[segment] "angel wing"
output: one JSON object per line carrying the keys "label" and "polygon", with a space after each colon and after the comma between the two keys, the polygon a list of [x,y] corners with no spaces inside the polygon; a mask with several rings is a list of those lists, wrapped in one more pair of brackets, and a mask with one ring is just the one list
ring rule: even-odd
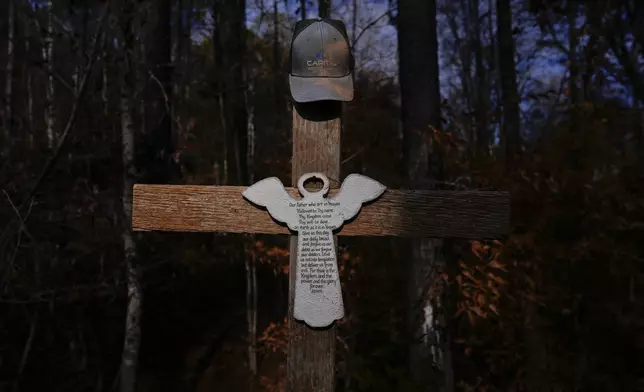
{"label": "angel wing", "polygon": [[275,219],[280,222],[286,223],[291,230],[297,231],[297,226],[298,222],[297,215],[294,208],[289,207],[289,203],[294,203],[297,201],[287,193],[281,181],[276,177],[271,177],[259,181],[246,189],[242,194],[246,199],[255,204],[266,208],[271,216]]}
{"label": "angel wing", "polygon": [[334,202],[339,202],[339,209],[335,212],[342,220],[342,222],[338,222],[340,225],[346,220],[353,218],[358,213],[361,208],[362,204],[378,198],[386,189],[384,185],[368,177],[358,174],[349,174],[342,183],[340,191],[335,196],[330,199]]}

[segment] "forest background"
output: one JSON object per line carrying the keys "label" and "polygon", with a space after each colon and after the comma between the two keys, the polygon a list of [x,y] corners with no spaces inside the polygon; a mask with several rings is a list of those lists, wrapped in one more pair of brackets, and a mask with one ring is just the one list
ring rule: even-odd
{"label": "forest background", "polygon": [[508,236],[498,241],[433,241],[424,265],[409,254],[415,245],[402,239],[340,238],[340,266],[347,316],[338,324],[337,391],[627,391],[644,390],[644,112],[644,2],[636,0],[320,0],[3,0],[0,6],[0,117],[0,391],[275,391],[284,389],[288,276],[287,237],[189,233],[131,233],[131,186],[135,183],[248,185],[270,175],[290,184],[291,106],[287,81],[290,32],[296,20],[325,14],[345,21],[356,58],[356,99],[345,105],[342,138],[342,175],[359,172],[394,188],[505,190],[512,195],[511,227]]}

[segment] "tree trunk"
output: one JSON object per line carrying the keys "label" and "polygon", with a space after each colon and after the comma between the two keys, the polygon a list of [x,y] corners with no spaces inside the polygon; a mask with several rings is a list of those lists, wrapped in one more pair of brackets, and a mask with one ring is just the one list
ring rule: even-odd
{"label": "tree trunk", "polygon": [[132,187],[134,183],[131,175],[132,169],[127,169],[133,165],[134,146],[134,128],[131,114],[130,100],[123,89],[121,100],[121,120],[123,151],[124,177],[123,182],[123,238],[126,269],[126,277],[128,298],[126,316],[124,343],[120,374],[120,392],[135,392],[136,376],[141,333],[140,328],[142,294],[139,274],[135,264],[136,250],[134,240],[130,226],[132,209]]}
{"label": "tree trunk", "polygon": [[475,54],[476,99],[475,111],[476,127],[476,151],[477,155],[487,155],[489,146],[489,142],[487,120],[488,100],[491,93],[487,88],[485,67],[483,61],[483,51],[481,41],[481,28],[479,20],[479,0],[469,0],[470,15],[469,19],[472,34],[471,39],[471,44]]}
{"label": "tree trunk", "polygon": [[[352,42],[356,44],[357,35],[358,13],[359,8],[358,4],[358,0],[353,0],[352,15]],[[353,74],[351,75],[355,77],[355,73],[351,73]]]}
{"label": "tree trunk", "polygon": [[246,7],[245,0],[215,0],[213,8],[213,13],[215,21],[215,28],[213,32],[213,38],[215,54],[216,72],[218,79],[218,91],[222,121],[226,139],[225,170],[229,183],[244,184],[248,177],[248,168],[246,163],[247,145],[247,116],[245,100],[246,90],[244,63],[246,48],[246,38],[245,17]]}
{"label": "tree trunk", "polygon": [[171,57],[172,53],[172,33],[171,28],[172,0],[156,0],[149,4],[153,5],[154,22],[151,32],[153,39],[149,40],[148,51],[145,61],[149,64],[150,70],[147,76],[148,101],[146,107],[145,122],[148,151],[146,162],[151,162],[145,167],[146,177],[145,181],[151,183],[170,183],[176,179],[178,171],[173,159],[174,145],[172,130],[172,78],[173,74]]}
{"label": "tree trunk", "polygon": [[577,53],[578,41],[578,37],[576,25],[577,15],[577,8],[574,2],[569,1],[568,6],[567,15],[569,31],[568,37],[569,39],[569,56],[568,60],[569,64],[569,88],[571,111],[571,130],[574,134],[578,134],[580,125],[580,104],[583,98],[582,92],[579,85],[580,74]]}
{"label": "tree trunk", "polygon": [[[397,24],[398,28],[399,62],[405,166],[408,174],[407,186],[414,189],[427,188],[430,181],[441,177],[440,154],[430,158],[432,148],[437,154],[436,146],[431,144],[433,132],[441,128],[441,118],[438,67],[438,47],[436,27],[436,0],[399,0]],[[410,371],[415,381],[423,385],[441,385],[441,389],[451,388],[452,383],[429,372],[433,364],[441,370],[451,367],[451,363],[443,363],[443,338],[435,327],[439,312],[438,303],[435,298],[430,298],[427,294],[428,281],[434,279],[432,268],[443,263],[440,255],[443,241],[424,239],[413,241],[409,269],[409,293],[408,321],[411,340],[409,353]],[[424,314],[433,314],[432,319],[428,320]],[[432,357],[432,345],[436,354]],[[446,374],[452,374],[448,368]]]}
{"label": "tree trunk", "polygon": [[503,120],[501,137],[503,150],[502,153],[506,165],[506,169],[510,168],[520,152],[521,144],[520,125],[519,99],[516,79],[515,56],[515,49],[512,25],[512,13],[510,4],[510,0],[497,0],[497,27],[500,76],[503,111]]}
{"label": "tree trunk", "polygon": [[273,90],[273,102],[275,106],[273,116],[273,126],[274,132],[278,132],[281,128],[281,122],[284,113],[282,109],[283,105],[282,98],[281,58],[280,53],[281,49],[279,35],[280,30],[278,4],[279,0],[274,0],[273,3],[273,83],[274,81]]}
{"label": "tree trunk", "polygon": [[246,305],[248,341],[247,345],[248,355],[248,367],[252,377],[249,381],[251,390],[254,390],[257,374],[257,355],[256,351],[257,333],[257,291],[256,268],[256,263],[254,251],[254,235],[250,235],[246,240],[246,251],[244,256],[245,262],[246,284]]}
{"label": "tree trunk", "polygon": [[[245,238],[246,245],[248,250],[245,255],[247,287],[247,311],[248,333],[248,354],[249,368],[252,377],[251,381],[251,390],[255,390],[258,370],[257,359],[257,293],[256,256],[254,252],[254,248],[256,241],[256,235],[250,235]],[[248,114],[247,119],[247,142],[248,140],[246,162],[248,169],[248,184],[254,183],[255,138],[255,127],[254,108],[251,103],[256,101],[253,99],[254,87],[253,78],[249,78],[249,85],[246,93],[245,100],[246,110]]]}
{"label": "tree trunk", "polygon": [[178,0],[176,14],[176,35],[174,49],[174,54],[171,62],[174,64],[174,76],[172,85],[173,87],[173,102],[177,105],[182,97],[183,73],[183,64],[184,26],[183,20],[184,18],[183,12],[184,4],[184,0]]}
{"label": "tree trunk", "polygon": [[569,1],[567,13],[567,18],[569,30],[568,36],[569,40],[569,71],[570,75],[569,80],[569,86],[570,102],[574,112],[575,111],[579,102],[579,68],[577,58],[577,45],[578,41],[576,23],[577,18],[576,17],[577,9],[573,3]]}
{"label": "tree trunk", "polygon": [[[494,29],[493,17],[494,7],[494,0],[488,0],[488,30],[490,39],[488,55],[490,59],[488,79],[488,87],[490,91],[490,97],[494,97],[488,100],[489,107],[495,110],[499,107],[500,102],[498,80],[498,54],[497,35]],[[490,133],[488,142],[492,139],[492,135]]]}
{"label": "tree trunk", "polygon": [[301,19],[306,19],[307,17],[307,0],[300,0],[300,11]]}
{"label": "tree trunk", "polygon": [[[215,27],[213,31],[213,42],[219,111],[224,141],[224,183],[231,184],[246,185],[252,178],[252,167],[254,159],[254,144],[253,111],[248,106],[250,101],[245,68],[246,44],[246,0],[214,0],[213,11]],[[245,236],[242,240],[245,250],[246,281],[247,285],[246,300],[248,347],[248,364],[251,375],[250,386],[254,389],[257,372],[256,340],[257,328],[257,286],[255,261],[253,252],[254,236]]]}
{"label": "tree trunk", "polygon": [[548,385],[544,366],[548,358],[545,349],[546,346],[541,331],[541,327],[540,316],[538,310],[538,305],[532,302],[527,301],[525,311],[525,325],[524,330],[526,346],[528,351],[527,356],[528,365],[526,374],[527,378],[528,390],[531,392],[539,392],[548,390]]}
{"label": "tree trunk", "polygon": [[[34,108],[33,91],[32,72],[29,64],[25,63],[23,72],[26,78],[25,84],[26,94],[26,118],[28,133],[27,137],[28,141],[27,145],[30,150],[33,148],[34,142],[34,120],[33,116]],[[31,58],[31,32],[32,30],[30,21],[28,17],[24,17],[25,44],[25,51],[27,58]]]}
{"label": "tree trunk", "polygon": [[106,57],[107,59],[105,52],[103,55],[104,61],[102,69],[102,75],[101,96],[102,108],[104,120],[108,120],[109,114],[109,94],[108,83],[109,83],[107,67],[108,67]]}
{"label": "tree trunk", "polygon": [[76,68],[74,72],[74,87],[77,95],[79,91],[79,85],[84,61],[83,60],[86,55],[87,51],[87,38],[88,28],[90,9],[90,5],[86,2],[84,2],[83,7],[82,21],[80,42],[78,48],[77,60],[77,64]]}
{"label": "tree trunk", "polygon": [[[146,73],[147,69],[140,66],[136,68],[134,79],[136,84],[136,90],[139,94],[137,113],[141,121],[139,121],[139,128],[140,135],[146,135],[147,126],[146,93],[147,92],[146,87],[149,83],[145,81],[149,79],[149,75]],[[146,36],[144,27],[145,25],[144,21],[149,17],[144,15],[137,26],[137,34],[140,39],[134,50],[139,64],[147,64],[147,47],[145,38]]]}
{"label": "tree trunk", "polygon": [[44,40],[43,54],[43,58],[47,66],[47,81],[45,101],[45,112],[46,132],[49,149],[53,148],[57,137],[54,129],[56,120],[55,115],[54,97],[55,91],[53,72],[54,71],[53,64],[54,43],[55,45],[53,26],[53,2],[50,0],[46,3],[48,17],[47,22],[47,29],[46,36]]}
{"label": "tree trunk", "polygon": [[17,392],[20,390],[19,386],[22,375],[26,367],[29,357],[31,353],[36,330],[36,326],[39,318],[37,311],[33,316],[30,324],[29,333],[24,347],[19,366],[17,374],[13,386],[13,392]]}
{"label": "tree trunk", "polygon": [[319,0],[318,7],[318,14],[320,18],[326,18],[330,17],[330,15],[332,0]]}
{"label": "tree trunk", "polygon": [[[473,107],[473,83],[471,75],[471,54],[468,45],[464,44],[459,35],[459,25],[457,19],[458,11],[450,8],[450,12],[446,12],[446,17],[458,56],[461,66],[459,74],[462,90],[462,94],[465,108],[465,112],[469,113]],[[474,137],[468,116],[463,132],[465,136],[473,147],[474,142]],[[463,20],[463,24],[467,26],[468,15],[464,12]],[[466,4],[461,0],[461,7]],[[466,36],[466,42],[468,41]]]}
{"label": "tree trunk", "polygon": [[[193,11],[195,4],[195,0],[188,0],[188,7],[186,11],[186,24],[184,27],[184,35],[182,38],[184,41],[184,60],[182,64],[184,74],[189,72],[189,67],[191,56],[192,41]],[[190,84],[184,79],[183,91],[182,98],[187,101],[190,97]]]}
{"label": "tree trunk", "polygon": [[582,76],[582,80],[581,84],[583,93],[582,100],[592,100],[596,97],[595,92],[597,87],[592,79],[598,68],[597,60],[601,49],[600,42],[601,36],[606,33],[603,30],[603,18],[604,4],[593,3],[588,5],[587,14],[587,22],[589,38],[585,53],[585,60],[586,68]]}
{"label": "tree trunk", "polygon": [[2,155],[6,155],[12,143],[12,136],[11,132],[13,124],[13,86],[14,50],[15,43],[14,41],[15,33],[15,9],[14,0],[8,0],[7,7],[7,55],[6,68],[5,91],[4,126],[4,147],[2,150]]}
{"label": "tree trunk", "polygon": [[[127,304],[124,341],[120,372],[120,392],[135,392],[136,376],[141,334],[140,326],[142,293],[139,274],[136,264],[136,246],[131,228],[132,212],[132,194],[135,172],[134,162],[135,150],[135,128],[132,114],[133,108],[133,62],[130,54],[134,47],[133,42],[131,20],[122,21],[124,39],[121,43],[120,86],[120,103],[123,175],[122,208],[123,224],[123,241],[126,270],[127,295]],[[124,14],[130,16],[133,10],[127,6]]]}

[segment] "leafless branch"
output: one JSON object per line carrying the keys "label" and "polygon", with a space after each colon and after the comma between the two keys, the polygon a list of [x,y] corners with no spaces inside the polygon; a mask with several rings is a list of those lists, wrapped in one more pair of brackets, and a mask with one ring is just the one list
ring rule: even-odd
{"label": "leafless branch", "polygon": [[[52,70],[51,74],[58,83],[64,87],[67,91],[74,95],[76,94],[76,90],[68,83],[64,79],[58,72]],[[41,71],[42,71],[46,73],[48,72],[40,67]]]}
{"label": "leafless branch", "polygon": [[[22,233],[24,232],[31,241],[38,247],[36,242],[32,235],[27,230],[25,221],[20,214],[17,208],[11,199],[8,193],[3,189],[2,191],[6,197],[18,220],[20,227],[18,231],[18,237],[16,241],[15,250],[12,255],[11,258],[7,264],[6,269],[2,282],[2,287],[5,284],[13,267],[15,259],[19,250],[20,245],[22,240]],[[4,239],[5,234],[8,233],[7,229],[3,233],[2,239]],[[31,204],[28,212],[29,214],[31,210]]]}
{"label": "leafless branch", "polygon": [[[34,195],[59,158],[62,148],[75,124],[81,102],[86,92],[87,82],[97,59],[97,53],[102,42],[101,38],[104,32],[105,24],[110,8],[109,0],[104,6],[103,11],[98,23],[98,27],[95,33],[93,40],[92,50],[82,75],[78,90],[74,92],[74,99],[71,111],[63,133],[57,146],[53,154],[47,162],[31,188],[27,193],[23,200],[16,209],[18,212],[28,204],[32,204],[32,199]],[[16,221],[16,219],[20,219],[19,213],[18,216],[8,222],[0,238],[1,244],[9,233],[9,229]]]}
{"label": "leafless branch", "polygon": [[355,46],[359,40],[367,31],[389,15],[390,15],[391,10],[387,10],[381,15],[367,24],[364,28],[362,28],[360,32],[352,41],[351,47],[355,47]]}
{"label": "leafless branch", "polygon": [[553,41],[547,41],[543,40],[543,44],[548,44],[555,47],[559,49],[567,56],[569,55],[569,49],[564,46],[559,39],[552,20],[550,16],[555,14],[549,4],[544,3],[546,6],[549,17],[546,18],[547,22],[547,28],[549,32],[553,37]]}
{"label": "leafless branch", "polygon": [[340,165],[342,165],[354,159],[365,152],[367,150],[377,144],[380,136],[380,132],[376,133],[372,141],[368,144],[360,148],[360,149],[350,156],[341,161]]}
{"label": "leafless branch", "polygon": [[104,31],[105,22],[109,13],[109,1],[104,7],[103,13],[98,24],[99,26],[94,36],[92,50],[85,67],[83,73],[79,86],[75,93],[75,97],[71,111],[66,125],[62,135],[53,155],[47,163],[41,172],[33,186],[21,204],[20,208],[32,198],[35,192],[40,186],[43,180],[57,161],[61,150],[71,131],[74,127],[80,104],[86,92],[87,82],[97,59],[97,54],[101,41],[101,37]]}
{"label": "leafless branch", "polygon": [[170,104],[170,100],[167,94],[163,85],[156,75],[151,71],[149,71],[150,76],[153,81],[158,85],[164,97],[166,111],[171,118],[173,122],[175,122],[179,130],[182,131],[182,127],[180,123],[176,118],[173,112]]}
{"label": "leafless branch", "polygon": [[29,355],[30,354],[33,341],[35,335],[36,325],[38,318],[38,312],[33,317],[31,323],[28,337],[23,351],[17,376],[13,386],[13,391],[16,392],[19,390],[19,382],[22,374],[26,366]]}

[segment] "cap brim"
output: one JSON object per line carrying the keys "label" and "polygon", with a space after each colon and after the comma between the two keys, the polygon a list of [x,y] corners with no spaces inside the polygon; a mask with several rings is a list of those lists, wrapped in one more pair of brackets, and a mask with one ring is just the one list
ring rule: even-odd
{"label": "cap brim", "polygon": [[347,101],[353,100],[354,92],[353,80],[351,74],[343,77],[301,77],[289,75],[289,82],[291,94],[295,101],[301,103],[326,100]]}

